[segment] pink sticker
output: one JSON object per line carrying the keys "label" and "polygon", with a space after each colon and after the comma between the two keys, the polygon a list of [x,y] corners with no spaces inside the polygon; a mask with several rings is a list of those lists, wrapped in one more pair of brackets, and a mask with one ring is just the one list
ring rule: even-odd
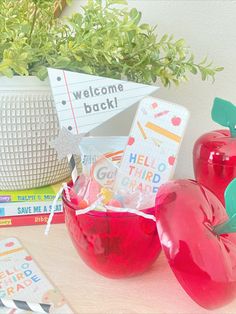
{"label": "pink sticker", "polygon": [[25,259],[27,261],[32,261],[32,257],[30,256],[26,256]]}
{"label": "pink sticker", "polygon": [[14,242],[9,242],[5,244],[5,247],[10,247],[14,246]]}
{"label": "pink sticker", "polygon": [[159,106],[158,105],[155,101],[153,104],[152,102],[152,108],[155,109]]}
{"label": "pink sticker", "polygon": [[180,117],[173,117],[171,120],[172,124],[175,126],[179,126],[180,125],[182,120],[181,119]]}
{"label": "pink sticker", "polygon": [[170,156],[168,159],[169,166],[170,164],[171,166],[174,165],[175,161],[176,158],[174,156]]}
{"label": "pink sticker", "polygon": [[130,146],[132,146],[133,145],[135,141],[134,137],[129,137],[128,144]]}

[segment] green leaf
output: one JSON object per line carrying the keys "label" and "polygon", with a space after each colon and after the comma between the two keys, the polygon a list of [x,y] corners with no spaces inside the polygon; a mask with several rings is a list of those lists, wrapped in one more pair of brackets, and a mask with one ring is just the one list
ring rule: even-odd
{"label": "green leaf", "polygon": [[14,73],[10,68],[1,68],[0,66],[0,73],[5,76],[11,78],[13,77]]}
{"label": "green leaf", "polygon": [[225,200],[226,210],[229,219],[225,222],[219,225],[215,226],[213,230],[216,234],[221,235],[219,234],[234,233],[236,232],[236,179],[234,179],[228,186],[226,189],[225,194]]}
{"label": "green leaf", "polygon": [[224,67],[216,67],[218,68],[214,68],[215,73],[216,72],[220,72],[224,70]]}
{"label": "green leaf", "polygon": [[37,76],[39,79],[43,81],[47,76],[48,72],[47,71],[47,67],[40,65],[41,66],[37,66],[34,70],[33,74]]}
{"label": "green leaf", "polygon": [[149,24],[144,24],[146,23],[140,25],[140,29],[149,31],[151,28]]}
{"label": "green leaf", "polygon": [[22,75],[36,75],[42,80],[46,74],[46,67],[55,67],[97,75],[119,78],[123,78],[143,83],[155,82],[159,79],[165,87],[173,83],[178,84],[186,80],[190,73],[196,74],[200,73],[203,79],[214,78],[215,74],[219,72],[224,68],[208,64],[206,59],[198,64],[194,61],[194,55],[183,39],[176,39],[168,34],[158,37],[156,27],[141,22],[141,13],[135,8],[130,10],[125,0],[87,0],[85,5],[82,9],[82,13],[76,13],[66,19],[54,19],[54,5],[56,0],[0,0],[0,74],[10,76],[17,74]]}
{"label": "green leaf", "polygon": [[212,109],[211,114],[212,119],[217,123],[230,129],[232,137],[236,137],[236,106],[230,102],[219,98],[215,98]]}
{"label": "green leaf", "polygon": [[130,14],[130,16],[135,24],[136,24],[137,26],[140,21],[142,16],[141,12],[139,12],[136,8],[132,8],[134,9],[131,9]]}
{"label": "green leaf", "polygon": [[56,68],[63,69],[63,68],[65,69],[71,61],[70,58],[66,57],[60,57],[55,61],[54,66]]}
{"label": "green leaf", "polygon": [[164,34],[161,39],[160,42],[160,44],[164,43],[168,38],[169,37],[168,34]]}
{"label": "green leaf", "polygon": [[225,191],[225,204],[227,213],[229,218],[232,218],[236,213],[236,179],[235,179],[231,181],[231,182],[228,186]]}
{"label": "green leaf", "polygon": [[194,74],[198,74],[196,73],[198,72],[196,67],[193,65],[189,65],[189,70],[192,74],[196,75]]}
{"label": "green leaf", "polygon": [[183,39],[179,39],[179,40],[175,42],[175,46],[177,47],[181,47],[181,46],[185,45],[185,40]]}
{"label": "green leaf", "polygon": [[109,0],[109,4],[116,4],[127,5],[128,4],[126,0]]}
{"label": "green leaf", "polygon": [[74,13],[72,16],[71,22],[72,20],[76,25],[77,26],[81,26],[83,21],[83,17],[82,14],[78,13]]}
{"label": "green leaf", "polygon": [[91,67],[89,66],[83,66],[82,68],[81,66],[81,71],[83,71],[85,73],[89,74],[93,74],[93,71]]}
{"label": "green leaf", "polygon": [[208,57],[207,59],[207,56],[205,57],[204,58],[199,64],[200,65],[204,65],[207,61]]}
{"label": "green leaf", "polygon": [[207,77],[207,74],[205,70],[203,68],[201,71],[201,76],[203,81],[205,81]]}
{"label": "green leaf", "polygon": [[12,68],[14,71],[16,73],[20,75],[26,75],[26,77],[29,73],[27,69],[24,65],[18,64],[14,64],[13,63]]}

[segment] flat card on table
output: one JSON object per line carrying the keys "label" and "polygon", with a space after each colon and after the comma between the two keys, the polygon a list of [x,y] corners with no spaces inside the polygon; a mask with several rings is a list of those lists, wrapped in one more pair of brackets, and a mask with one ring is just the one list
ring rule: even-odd
{"label": "flat card on table", "polygon": [[87,133],[129,107],[140,101],[142,98],[147,96],[156,91],[159,87],[119,80],[103,77],[67,71],[49,68],[48,71],[51,87],[61,128],[64,127],[72,133],[74,134]]}
{"label": "flat card on table", "polygon": [[130,135],[117,176],[114,188],[117,193],[124,190],[132,192],[139,190],[144,193],[150,193],[155,196],[160,186],[164,183],[171,179],[173,174],[177,156],[180,146],[187,124],[189,117],[189,113],[185,107],[159,99],[150,97],[142,100],[139,105],[138,110],[131,129]]}
{"label": "flat card on table", "polygon": [[[68,314],[72,314],[74,313],[67,303],[64,297],[59,291],[48,279],[35,262],[31,256],[19,241],[17,238],[8,238],[0,241],[0,298],[5,299],[13,299],[36,303],[44,303],[53,305],[53,309],[52,313]],[[12,310],[1,308],[0,313],[12,314],[23,313],[30,313],[20,310]]]}

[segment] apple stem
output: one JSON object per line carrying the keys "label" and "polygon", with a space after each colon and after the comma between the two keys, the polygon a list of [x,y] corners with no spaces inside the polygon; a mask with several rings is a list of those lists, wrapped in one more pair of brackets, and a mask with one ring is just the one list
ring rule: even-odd
{"label": "apple stem", "polygon": [[226,211],[228,216],[228,220],[225,222],[218,225],[213,228],[213,232],[218,235],[222,234],[231,233],[235,233],[236,231],[236,179],[233,179],[226,189],[225,192],[225,203]]}
{"label": "apple stem", "polygon": [[235,125],[233,126],[229,126],[230,131],[231,135],[231,137],[236,138],[236,126]]}

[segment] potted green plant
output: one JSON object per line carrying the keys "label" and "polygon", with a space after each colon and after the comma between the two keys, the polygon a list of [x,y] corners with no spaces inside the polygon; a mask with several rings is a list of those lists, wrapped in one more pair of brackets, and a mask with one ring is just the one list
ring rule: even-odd
{"label": "potted green plant", "polygon": [[[55,154],[48,144],[48,140],[58,134],[58,123],[47,78],[47,67],[52,67],[91,74],[135,81],[150,84],[159,81],[165,86],[179,83],[186,80],[189,73],[195,74],[200,73],[203,80],[213,76],[223,68],[211,66],[205,59],[199,63],[195,62],[193,55],[183,39],[175,40],[173,36],[165,35],[159,38],[156,34],[154,28],[147,24],[141,23],[141,13],[134,9],[129,10],[125,0],[88,0],[81,13],[76,13],[65,20],[55,17],[55,2],[51,0],[1,0],[0,5],[0,150],[0,189],[22,189],[51,184],[64,178],[68,173],[66,161],[59,163]],[[61,1],[57,0],[56,3],[57,9]]]}

